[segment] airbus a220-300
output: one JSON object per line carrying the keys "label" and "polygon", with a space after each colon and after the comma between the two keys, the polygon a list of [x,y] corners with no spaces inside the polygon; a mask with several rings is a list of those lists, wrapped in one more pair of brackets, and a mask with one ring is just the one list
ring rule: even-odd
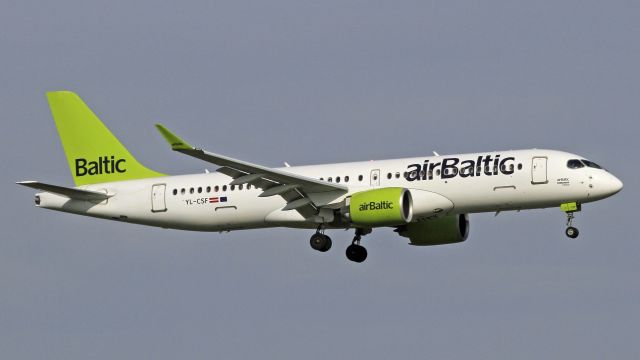
{"label": "airbus a220-300", "polygon": [[282,227],[313,229],[309,244],[314,249],[324,253],[332,247],[332,240],[324,231],[328,229],[354,229],[355,236],[346,250],[347,259],[359,263],[366,259],[367,251],[361,244],[362,237],[377,228],[390,227],[415,246],[452,244],[465,241],[469,233],[468,214],[474,213],[559,207],[567,216],[566,236],[573,238],[578,237],[578,229],[571,223],[583,204],[603,199],[619,192],[624,187],[620,180],[597,164],[581,156],[561,151],[534,149],[437,156],[305,166],[267,167],[209,152],[191,145],[159,124],[155,125],[173,150],[218,166],[216,172],[171,176],[154,171],[139,163],[76,94],[67,90],[47,93],[50,107],[76,187],[66,187],[34,181],[23,181],[18,184],[43,191],[35,195],[35,202],[38,207],[123,222],[183,230],[222,232],[237,230]]}

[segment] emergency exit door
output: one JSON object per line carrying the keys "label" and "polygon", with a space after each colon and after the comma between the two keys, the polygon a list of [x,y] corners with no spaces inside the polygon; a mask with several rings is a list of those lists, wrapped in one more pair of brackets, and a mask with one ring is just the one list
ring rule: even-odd
{"label": "emergency exit door", "polygon": [[168,210],[166,209],[165,194],[166,184],[156,184],[152,186],[152,212],[162,212]]}

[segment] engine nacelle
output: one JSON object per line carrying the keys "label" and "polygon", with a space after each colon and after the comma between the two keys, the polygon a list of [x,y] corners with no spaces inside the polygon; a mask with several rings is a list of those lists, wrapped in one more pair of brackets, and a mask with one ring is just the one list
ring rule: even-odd
{"label": "engine nacelle", "polygon": [[399,227],[395,230],[401,236],[409,238],[411,245],[421,246],[425,246],[449,244],[461,242],[467,239],[469,231],[469,222],[467,213],[466,214],[454,215],[445,216],[440,218],[407,224]]}
{"label": "engine nacelle", "polygon": [[407,189],[394,187],[392,188],[383,188],[359,192],[351,195],[349,206],[349,212],[350,220],[353,224],[358,225],[372,227],[401,225],[411,222],[413,215],[413,204],[411,194]]}

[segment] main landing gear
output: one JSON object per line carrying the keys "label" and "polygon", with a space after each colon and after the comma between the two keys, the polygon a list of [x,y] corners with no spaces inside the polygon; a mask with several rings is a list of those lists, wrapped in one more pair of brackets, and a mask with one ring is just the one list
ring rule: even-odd
{"label": "main landing gear", "polygon": [[361,238],[366,232],[362,229],[358,228],[355,235],[351,245],[348,246],[346,250],[346,255],[348,259],[354,262],[360,263],[364,261],[367,257],[367,252],[366,248],[360,245]]}
{"label": "main landing gear", "polygon": [[[367,249],[360,245],[361,237],[371,232],[371,229],[363,229],[357,228],[352,244],[347,247],[346,251],[346,255],[349,260],[359,263],[363,262],[367,257]],[[310,244],[313,249],[322,252],[328,251],[332,245],[332,241],[330,237],[324,234],[324,230],[322,226],[317,229],[316,233],[311,236],[310,240]]]}
{"label": "main landing gear", "polygon": [[575,202],[573,203],[569,203],[561,204],[560,209],[566,213],[567,217],[567,227],[565,233],[567,237],[574,239],[578,237],[579,233],[578,228],[571,226],[574,218],[574,213],[581,210],[581,206]]}
{"label": "main landing gear", "polygon": [[310,244],[312,248],[316,250],[321,252],[325,252],[329,250],[332,245],[332,241],[330,237],[324,234],[322,227],[319,227],[316,233],[311,236],[310,240]]}

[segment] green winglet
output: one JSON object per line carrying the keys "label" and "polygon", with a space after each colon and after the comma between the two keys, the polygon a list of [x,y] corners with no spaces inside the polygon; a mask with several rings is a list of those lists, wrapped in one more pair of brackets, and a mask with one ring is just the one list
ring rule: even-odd
{"label": "green winglet", "polygon": [[174,134],[161,124],[156,124],[155,126],[168,143],[171,145],[172,150],[191,150],[195,148],[189,144],[178,136]]}

